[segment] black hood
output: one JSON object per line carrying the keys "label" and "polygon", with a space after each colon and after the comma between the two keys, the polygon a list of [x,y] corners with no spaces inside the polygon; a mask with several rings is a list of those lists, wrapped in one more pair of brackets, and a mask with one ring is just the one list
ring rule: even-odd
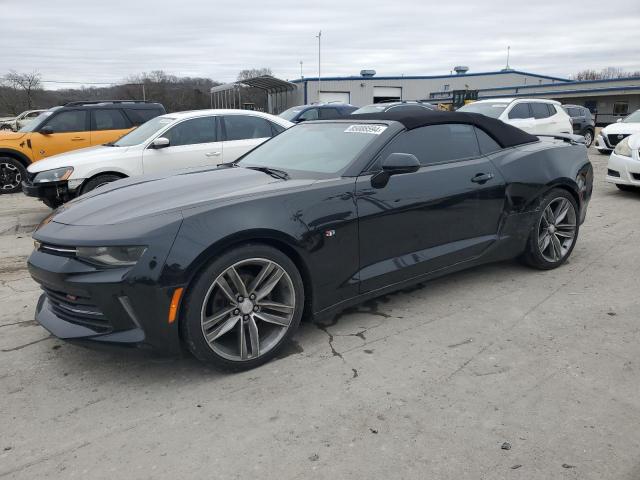
{"label": "black hood", "polygon": [[225,203],[285,189],[293,188],[314,183],[313,179],[297,180],[281,180],[259,171],[236,167],[201,170],[153,176],[144,176],[121,180],[100,188],[69,203],[57,210],[52,217],[53,222],[71,225],[108,225],[134,221],[141,218],[185,209],[211,203]]}

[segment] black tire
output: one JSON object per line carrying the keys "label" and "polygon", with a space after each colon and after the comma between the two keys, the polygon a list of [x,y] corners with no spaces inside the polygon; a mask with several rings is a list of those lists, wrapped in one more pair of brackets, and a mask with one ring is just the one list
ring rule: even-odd
{"label": "black tire", "polygon": [[[567,190],[555,188],[545,194],[540,203],[540,207],[534,224],[531,230],[522,259],[526,264],[534,268],[545,270],[557,268],[569,259],[577,241],[579,233],[579,212],[577,204],[573,196]],[[575,225],[572,231],[573,235],[571,244],[564,245],[568,241],[559,235],[564,235],[567,230],[564,226],[556,227],[556,222],[548,222],[545,213],[549,207],[553,213],[553,205],[564,205],[563,198],[573,210],[572,216],[568,208],[566,218],[574,217],[565,223]],[[545,232],[547,237],[555,236],[556,240],[562,238],[558,252],[557,258],[553,259],[547,254],[549,247],[555,253],[554,242],[544,243]],[[550,233],[549,228],[544,225],[552,225],[554,233]]]}
{"label": "black tire", "polygon": [[26,177],[26,169],[20,161],[10,157],[0,157],[0,193],[7,194],[16,193],[21,191],[21,183]]}
{"label": "black tire", "polygon": [[[262,244],[246,244],[229,250],[212,260],[194,280],[189,287],[181,307],[180,326],[182,337],[188,348],[196,358],[203,362],[225,370],[237,371],[254,368],[268,361],[275,356],[297,330],[304,308],[304,287],[299,271],[291,259],[278,249]],[[262,300],[255,299],[253,308],[259,308],[256,314],[239,311],[240,304],[234,307],[223,294],[216,281],[230,277],[225,276],[231,267],[237,268],[238,275],[245,283],[251,278],[242,263],[265,260],[274,264],[274,270],[269,272],[258,285],[265,285],[279,266],[285,273],[278,282],[286,282],[285,288],[293,294],[293,305],[289,314],[291,318],[287,326],[277,325],[261,321],[258,316],[267,313],[269,307],[258,307],[259,302],[276,302],[271,292]],[[206,332],[210,337],[214,330],[222,330],[222,324],[234,324],[217,339],[212,339],[211,343],[220,341],[221,345],[211,345],[205,337],[205,318],[214,318],[221,311],[227,311],[220,321],[211,322],[212,328]],[[269,350],[263,353],[260,347],[254,352],[251,327],[255,328],[255,333],[260,340],[256,345],[263,345],[257,324],[265,337],[264,345],[269,345]],[[253,358],[240,359],[241,352],[234,359],[232,350],[240,348],[240,335],[244,335],[246,355]],[[215,311],[216,299],[228,303]],[[251,291],[249,283],[246,291],[259,293],[260,287]],[[275,292],[278,286],[269,291]],[[235,285],[230,289],[238,290]],[[226,283],[230,287],[234,283]]]}
{"label": "black tire", "polygon": [[594,137],[595,137],[594,132],[592,129],[586,128],[582,133],[582,134],[585,139],[586,147],[590,148],[593,143]]}
{"label": "black tire", "polygon": [[46,206],[54,210],[63,204],[63,201],[59,199],[45,198],[42,199],[42,201]]}
{"label": "black tire", "polygon": [[640,191],[640,189],[637,187],[631,185],[619,184],[615,184],[618,189],[622,191],[629,192],[636,192]]}
{"label": "black tire", "polygon": [[82,194],[87,193],[99,187],[112,182],[122,179],[120,176],[112,174],[103,174],[95,177],[89,180],[83,185],[82,190]]}
{"label": "black tire", "polygon": [[611,152],[611,150],[603,149],[597,149],[600,154],[605,155],[609,155]]}

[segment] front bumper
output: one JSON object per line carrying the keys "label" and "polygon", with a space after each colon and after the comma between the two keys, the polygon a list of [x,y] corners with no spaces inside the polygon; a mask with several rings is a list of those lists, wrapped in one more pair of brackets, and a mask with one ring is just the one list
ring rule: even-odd
{"label": "front bumper", "polygon": [[22,190],[25,195],[42,199],[47,199],[54,202],[57,201],[67,202],[77,196],[78,189],[74,190],[69,189],[68,181],[41,183],[33,183],[30,180],[22,181]]}
{"label": "front bumper", "polygon": [[613,147],[609,145],[608,141],[607,141],[606,137],[601,134],[596,135],[595,143],[595,147],[600,150],[613,150]]}
{"label": "front bumper", "polygon": [[635,158],[618,155],[614,152],[612,152],[609,158],[607,168],[607,174],[605,178],[607,182],[624,185],[640,186],[640,158],[636,159]]}

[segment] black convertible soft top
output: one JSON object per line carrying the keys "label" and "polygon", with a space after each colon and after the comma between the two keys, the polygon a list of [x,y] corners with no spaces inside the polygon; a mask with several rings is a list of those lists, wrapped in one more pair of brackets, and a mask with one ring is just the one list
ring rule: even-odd
{"label": "black convertible soft top", "polygon": [[406,108],[387,112],[350,115],[352,117],[364,120],[393,120],[401,123],[409,130],[429,125],[448,124],[468,124],[476,126],[484,131],[504,148],[511,147],[528,143],[539,141],[538,137],[527,133],[522,130],[496,119],[477,113],[435,111],[422,108],[410,109]]}

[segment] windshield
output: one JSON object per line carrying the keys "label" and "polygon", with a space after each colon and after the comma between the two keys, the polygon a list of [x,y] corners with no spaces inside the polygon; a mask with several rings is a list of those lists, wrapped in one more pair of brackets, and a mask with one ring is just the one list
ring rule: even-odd
{"label": "windshield", "polygon": [[163,117],[156,117],[148,121],[113,143],[113,146],[120,147],[127,147],[141,144],[160,130],[174,121],[176,119],[162,116]]}
{"label": "windshield", "polygon": [[373,104],[375,105],[370,105],[362,107],[352,112],[352,114],[356,114],[373,113],[383,112],[389,105],[383,105],[379,104],[377,105]]}
{"label": "windshield", "polygon": [[387,127],[386,125],[368,124],[334,123],[304,123],[285,131],[244,156],[237,164],[241,166],[255,166],[268,167],[285,171],[291,170],[329,174],[335,174],[344,171],[363,149],[374,141]]}
{"label": "windshield", "polygon": [[283,112],[278,116],[288,121],[292,121],[302,110],[302,108],[298,107],[293,107]]}
{"label": "windshield", "polygon": [[640,110],[637,110],[622,120],[622,122],[627,123],[640,123]]}
{"label": "windshield", "polygon": [[463,112],[478,113],[490,117],[494,118],[498,118],[508,105],[508,103],[492,102],[480,102],[476,103],[471,103],[463,106],[456,111]]}
{"label": "windshield", "polygon": [[43,112],[35,118],[24,125],[19,131],[22,132],[31,132],[36,130],[47,118],[53,114],[55,110],[48,110]]}

